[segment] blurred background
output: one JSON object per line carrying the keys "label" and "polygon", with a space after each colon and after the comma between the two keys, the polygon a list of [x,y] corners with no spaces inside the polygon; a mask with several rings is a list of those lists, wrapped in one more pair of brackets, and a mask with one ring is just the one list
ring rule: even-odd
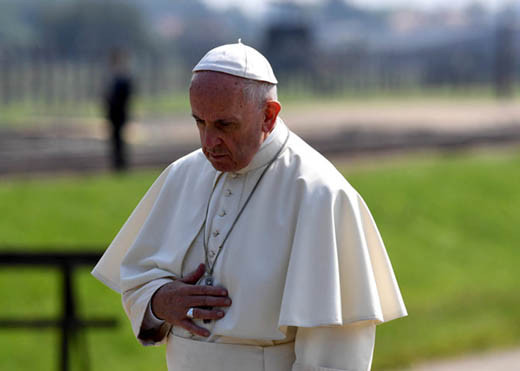
{"label": "blurred background", "polygon": [[[520,1],[425,0],[358,0],[256,1],[178,0],[0,0],[0,293],[0,370],[31,370],[78,369],[109,370],[165,369],[164,350],[139,347],[121,310],[119,297],[88,275],[92,262],[108,245],[153,180],[167,164],[198,147],[198,135],[192,121],[187,92],[193,66],[210,48],[240,40],[267,55],[277,75],[285,124],[330,158],[368,202],[385,240],[411,316],[379,328],[373,370],[464,370],[464,363],[436,363],[469,355],[484,369],[518,370],[520,362],[520,296],[517,289],[520,238],[515,226],[520,222],[520,110],[518,73],[520,66]],[[491,366],[480,360],[482,353],[494,357]],[[61,357],[68,348],[69,359]]]}

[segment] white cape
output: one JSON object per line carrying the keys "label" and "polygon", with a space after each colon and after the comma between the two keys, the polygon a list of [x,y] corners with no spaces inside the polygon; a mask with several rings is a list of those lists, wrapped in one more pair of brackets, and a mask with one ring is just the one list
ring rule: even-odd
{"label": "white cape", "polygon": [[[213,334],[256,339],[284,339],[286,326],[308,327],[346,324],[363,320],[373,320],[380,323],[406,315],[406,310],[384,245],[370,212],[362,199],[331,163],[292,133],[286,147],[265,175],[228,239],[215,272],[215,279],[228,289],[233,302],[225,317],[215,323]],[[205,158],[200,149],[170,165],[158,178],[138,205],[93,271],[93,275],[118,292],[137,287],[155,279],[181,275],[184,256],[202,226],[207,201],[218,173]],[[282,128],[273,142],[280,146],[288,130],[280,121]]]}

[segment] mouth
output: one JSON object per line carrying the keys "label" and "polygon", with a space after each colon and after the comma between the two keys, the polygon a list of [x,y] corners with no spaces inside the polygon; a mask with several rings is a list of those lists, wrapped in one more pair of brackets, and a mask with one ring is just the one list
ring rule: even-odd
{"label": "mouth", "polygon": [[230,171],[235,169],[236,165],[233,161],[233,157],[228,153],[217,153],[206,151],[204,149],[204,153],[207,159],[212,165],[216,170],[223,171]]}
{"label": "mouth", "polygon": [[226,155],[228,154],[222,154],[207,152],[207,156],[211,159],[218,160],[220,160],[228,156]]}

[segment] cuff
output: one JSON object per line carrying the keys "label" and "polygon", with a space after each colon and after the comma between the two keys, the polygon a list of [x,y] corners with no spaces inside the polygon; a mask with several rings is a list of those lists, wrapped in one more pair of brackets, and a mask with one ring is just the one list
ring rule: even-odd
{"label": "cuff", "polygon": [[150,282],[138,288],[125,291],[122,296],[123,305],[132,325],[132,329],[137,339],[144,345],[159,345],[164,340],[171,326],[166,322],[162,322],[152,314],[150,306],[150,301],[154,293],[164,284],[171,282],[171,278],[162,278]]}
{"label": "cuff", "polygon": [[151,298],[148,304],[147,309],[144,316],[143,321],[143,327],[152,328],[157,328],[164,324],[165,320],[159,319],[153,312],[151,302],[152,302]]}
{"label": "cuff", "polygon": [[348,371],[348,370],[332,368],[310,366],[301,364],[295,363],[292,368],[292,371]]}

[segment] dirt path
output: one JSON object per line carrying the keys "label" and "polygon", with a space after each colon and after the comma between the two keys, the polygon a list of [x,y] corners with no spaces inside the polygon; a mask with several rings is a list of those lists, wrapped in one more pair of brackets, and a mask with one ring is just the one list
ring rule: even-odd
{"label": "dirt path", "polygon": [[[305,105],[290,104],[283,108],[280,115],[291,129],[301,136],[316,138],[329,137],[345,131],[390,132],[432,132],[448,134],[495,129],[499,127],[520,127],[520,103],[513,101],[491,101],[459,102],[442,101],[396,102],[377,102],[373,104],[365,103],[360,104],[333,102],[314,105],[310,103]],[[189,141],[197,140],[197,135],[193,128],[193,119],[188,114],[161,119],[138,120],[133,127],[131,135],[134,141],[148,140],[153,142],[174,140]]]}
{"label": "dirt path", "polygon": [[[520,103],[492,101],[474,102],[422,101],[424,102],[344,103],[296,104],[288,105],[282,112],[281,116],[289,127],[326,156],[362,156],[368,153],[405,152],[419,149],[448,150],[483,145],[501,145],[507,143],[520,143]],[[51,125],[34,126],[26,129],[0,129],[0,176],[70,171],[78,172],[107,170],[109,166],[107,131],[103,121],[96,119],[84,122],[76,118],[62,118]],[[130,148],[130,162],[132,167],[162,167],[198,147],[198,136],[192,118],[187,114],[161,118],[148,118],[131,122],[126,133]]]}
{"label": "dirt path", "polygon": [[415,366],[407,371],[520,371],[520,348],[515,349],[475,354],[465,356],[451,359],[439,360]]}

